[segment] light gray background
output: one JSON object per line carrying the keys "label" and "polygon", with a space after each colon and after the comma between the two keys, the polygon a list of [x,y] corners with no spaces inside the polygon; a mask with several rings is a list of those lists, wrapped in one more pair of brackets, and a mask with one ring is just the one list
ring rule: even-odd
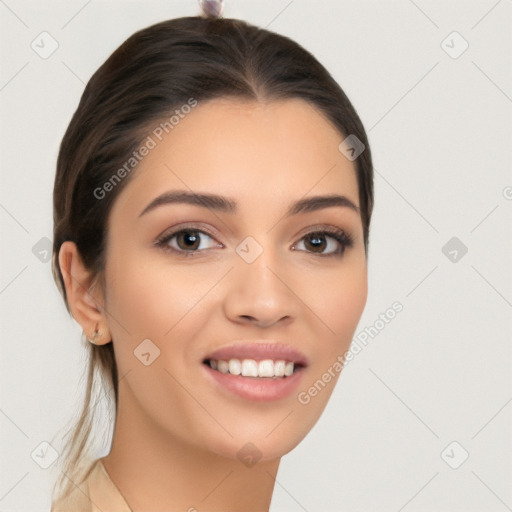
{"label": "light gray background", "polygon": [[[374,157],[376,203],[371,231],[368,303],[356,333],[372,325],[397,300],[404,308],[348,364],[322,418],[304,441],[281,462],[271,511],[512,511],[512,399],[510,346],[512,330],[511,222],[512,210],[511,139],[512,98],[511,49],[512,4],[511,0],[451,1],[404,0],[390,1],[228,1],[224,13],[292,37],[308,49],[331,71],[356,107],[366,127]],[[167,18],[200,14],[196,1],[46,1],[0,0],[1,44],[0,106],[1,110],[1,161],[0,218],[1,231],[0,300],[2,341],[0,419],[1,462],[0,511],[49,511],[52,473],[36,464],[30,454],[45,440],[59,445],[63,428],[80,401],[84,360],[79,341],[81,330],[67,314],[51,277],[50,262],[41,262],[32,249],[42,237],[52,238],[52,190],[58,146],[88,78],[119,44],[136,30]],[[48,31],[60,46],[48,59],[42,59],[30,46],[42,31]],[[454,236],[469,249],[454,262],[441,249]],[[454,59],[464,43],[451,32],[456,31],[470,44],[466,51]],[[456,470],[449,466],[459,464],[465,449],[470,455]]]}

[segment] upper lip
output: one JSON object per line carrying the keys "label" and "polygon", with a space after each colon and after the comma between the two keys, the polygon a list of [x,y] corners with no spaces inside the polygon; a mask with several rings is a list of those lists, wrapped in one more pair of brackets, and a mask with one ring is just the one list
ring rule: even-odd
{"label": "upper lip", "polygon": [[233,358],[242,359],[250,359],[261,360],[265,359],[282,360],[292,362],[297,365],[307,366],[309,363],[307,357],[297,349],[287,344],[275,342],[237,342],[220,348],[212,352],[204,358],[204,361],[211,359],[228,361]]}

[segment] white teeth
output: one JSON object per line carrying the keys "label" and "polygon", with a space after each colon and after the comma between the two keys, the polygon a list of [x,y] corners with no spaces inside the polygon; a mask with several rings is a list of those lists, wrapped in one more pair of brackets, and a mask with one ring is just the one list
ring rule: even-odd
{"label": "white teeth", "polygon": [[285,373],[285,368],[286,362],[282,360],[279,360],[274,362],[274,372],[275,376],[279,377],[283,377]]}
{"label": "white teeth", "polygon": [[[242,368],[241,372],[242,376],[247,377],[258,377],[258,363],[254,360],[248,359],[244,359],[242,362]],[[232,361],[233,359],[229,360]]]}
{"label": "white teeth", "polygon": [[244,377],[265,377],[267,378],[291,376],[294,372],[295,366],[293,362],[282,360],[277,360],[267,359],[259,361],[252,359],[245,359],[241,360],[236,358],[232,358],[228,361],[224,360],[214,360],[212,358],[209,362],[211,368],[225,374],[241,375]]}
{"label": "white teeth", "polygon": [[238,359],[230,359],[228,364],[229,368],[229,373],[235,375],[240,375],[242,371],[242,365]]}
{"label": "white teeth", "polygon": [[228,362],[223,360],[218,360],[217,363],[217,369],[222,373],[228,373],[229,367]]}
{"label": "white teeth", "polygon": [[258,376],[261,377],[273,377],[274,375],[274,364],[272,360],[263,360],[259,362],[258,367]]}

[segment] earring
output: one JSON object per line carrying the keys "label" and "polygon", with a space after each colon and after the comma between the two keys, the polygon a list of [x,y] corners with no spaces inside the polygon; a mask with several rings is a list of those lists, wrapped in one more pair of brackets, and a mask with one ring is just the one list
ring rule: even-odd
{"label": "earring", "polygon": [[98,330],[98,326],[96,325],[94,333],[92,337],[92,339],[88,337],[87,338],[88,341],[93,344],[96,345],[98,344],[98,339],[100,336],[100,334]]}

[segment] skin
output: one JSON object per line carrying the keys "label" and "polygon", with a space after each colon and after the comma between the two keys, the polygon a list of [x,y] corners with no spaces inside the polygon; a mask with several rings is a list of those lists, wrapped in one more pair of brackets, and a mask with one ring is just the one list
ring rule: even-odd
{"label": "skin", "polygon": [[[334,206],[285,218],[284,214],[291,202],[314,195],[341,194],[359,206],[355,167],[337,148],[344,137],[313,107],[299,99],[265,103],[224,98],[198,104],[141,162],[114,204],[109,218],[104,289],[96,284],[98,279],[84,267],[72,241],[63,243],[59,257],[72,313],[89,337],[99,325],[99,344],[113,341],[119,373],[119,406],[111,452],[102,462],[133,510],[220,511],[268,511],[281,456],[293,449],[316,424],[333,390],[339,373],[306,406],[297,401],[297,393],[308,389],[349,347],[367,299],[367,268],[360,214],[347,207]],[[261,340],[286,342],[300,349],[310,360],[298,389],[288,397],[272,402],[253,402],[214,388],[205,376],[201,362],[212,350],[236,340]],[[139,217],[143,209],[157,196],[172,189],[220,194],[238,201],[238,212],[234,214],[186,204],[163,205]],[[209,230],[213,236],[202,235],[200,250],[190,258],[153,245],[158,236],[187,222]],[[320,254],[338,249],[339,243],[328,236],[318,251],[303,237],[320,226],[339,228],[353,236],[353,246],[333,258]],[[246,236],[252,236],[264,250],[250,265],[234,251]],[[133,354],[143,339],[149,339],[161,350],[159,357],[146,367]],[[245,467],[236,454],[248,441],[255,445],[263,457],[253,466]],[[176,236],[168,245],[186,251]]]}

